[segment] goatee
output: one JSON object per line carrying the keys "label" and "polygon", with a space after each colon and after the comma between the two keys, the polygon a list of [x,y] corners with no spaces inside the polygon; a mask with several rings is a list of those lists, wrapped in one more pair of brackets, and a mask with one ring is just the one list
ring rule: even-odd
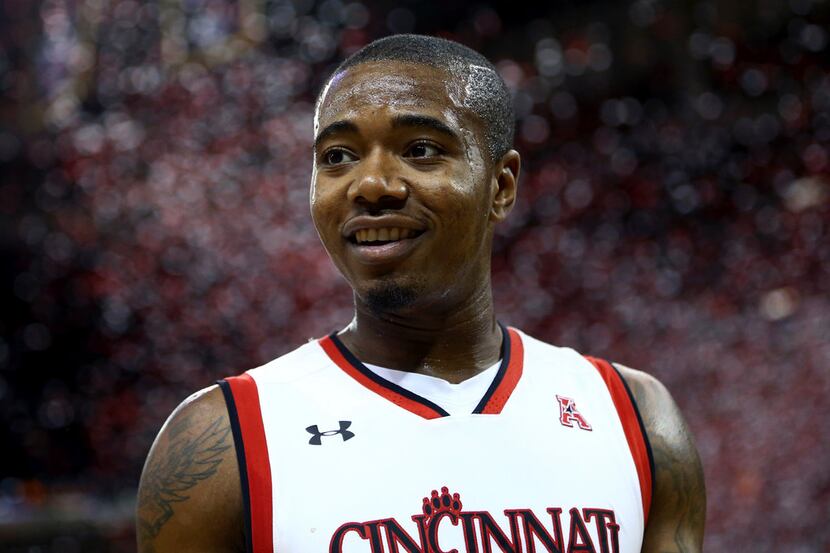
{"label": "goatee", "polygon": [[369,290],[365,298],[366,304],[373,313],[378,314],[398,311],[413,304],[417,297],[416,291],[410,287],[406,287],[390,283],[376,286]]}

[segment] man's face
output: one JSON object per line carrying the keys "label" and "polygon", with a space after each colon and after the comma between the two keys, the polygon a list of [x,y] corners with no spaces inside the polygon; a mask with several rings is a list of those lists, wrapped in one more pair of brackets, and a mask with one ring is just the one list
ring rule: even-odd
{"label": "man's face", "polygon": [[492,230],[491,206],[497,188],[486,152],[482,122],[464,106],[464,85],[444,71],[421,64],[387,61],[362,64],[349,68],[333,80],[320,103],[315,120],[315,155],[311,189],[311,213],[318,232],[329,255],[362,301],[380,308],[393,310],[412,305],[448,303],[473,289],[488,277]]}

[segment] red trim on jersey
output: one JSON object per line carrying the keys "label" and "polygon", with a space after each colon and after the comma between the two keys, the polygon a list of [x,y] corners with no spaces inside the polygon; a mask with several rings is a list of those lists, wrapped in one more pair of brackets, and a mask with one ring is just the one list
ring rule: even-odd
{"label": "red trim on jersey", "polygon": [[517,330],[508,327],[507,331],[509,338],[509,360],[505,373],[485,405],[479,412],[483,414],[499,414],[510,397],[522,375],[524,355],[522,342]]}
{"label": "red trim on jersey", "polygon": [[621,422],[636,468],[640,484],[644,516],[644,523],[647,522],[650,508],[652,491],[652,463],[650,459],[648,440],[633,398],[621,376],[613,366],[607,361],[589,356],[585,356],[598,370],[609,391]]}
{"label": "red trim on jersey", "polygon": [[264,429],[257,386],[253,378],[249,374],[245,373],[239,376],[226,378],[232,393],[238,416],[244,450],[249,492],[252,542],[254,553],[273,553],[273,530],[272,489],[270,462]]}
{"label": "red trim on jersey", "polygon": [[427,419],[435,419],[446,415],[421,402],[405,396],[373,380],[349,362],[337,347],[331,337],[324,337],[318,341],[321,346],[334,363],[338,365],[341,369],[358,382],[368,389],[384,397],[399,406],[417,415]]}

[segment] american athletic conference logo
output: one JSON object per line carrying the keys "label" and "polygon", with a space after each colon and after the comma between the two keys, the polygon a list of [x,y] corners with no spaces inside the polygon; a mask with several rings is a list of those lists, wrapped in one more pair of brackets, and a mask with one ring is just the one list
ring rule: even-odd
{"label": "american athletic conference logo", "polygon": [[345,547],[350,551],[410,553],[490,553],[497,551],[512,553],[526,552],[573,553],[619,553],[619,527],[614,510],[597,508],[570,508],[565,516],[561,507],[550,507],[545,510],[551,522],[544,522],[530,509],[504,509],[503,514],[508,519],[500,524],[489,511],[464,510],[459,493],[451,493],[447,487],[442,487],[440,493],[436,490],[422,500],[421,513],[410,517],[417,526],[417,532],[410,533],[394,518],[344,523],[332,534],[328,553],[343,553]]}

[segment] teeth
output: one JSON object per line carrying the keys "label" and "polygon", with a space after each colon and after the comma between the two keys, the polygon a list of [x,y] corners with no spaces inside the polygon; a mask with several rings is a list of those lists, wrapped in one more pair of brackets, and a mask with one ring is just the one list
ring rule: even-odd
{"label": "teeth", "polygon": [[379,241],[395,241],[409,238],[414,234],[414,230],[403,228],[381,228],[379,229],[363,229],[355,231],[355,241],[359,243]]}

